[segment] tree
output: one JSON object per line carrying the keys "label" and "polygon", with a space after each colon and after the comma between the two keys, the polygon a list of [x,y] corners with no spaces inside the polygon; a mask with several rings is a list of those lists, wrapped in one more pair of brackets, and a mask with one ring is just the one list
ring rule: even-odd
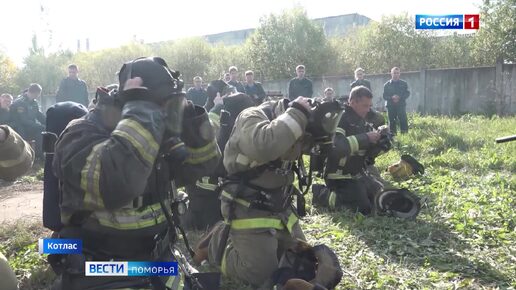
{"label": "tree", "polygon": [[433,45],[433,35],[429,32],[415,30],[415,24],[413,19],[406,14],[401,15],[385,17],[379,22],[372,22],[366,26],[355,29],[348,37],[340,41],[339,54],[339,59],[344,62],[353,66],[353,68],[359,67],[363,67],[370,73],[380,73],[387,72],[394,66],[398,66],[405,70],[417,70],[423,67],[429,67],[433,62],[430,52]]}
{"label": "tree", "polygon": [[247,53],[252,61],[252,66],[267,79],[276,79],[290,77],[294,74],[295,67],[299,64],[304,64],[307,68],[308,74],[315,75],[322,75],[326,73],[328,69],[328,64],[332,62],[332,56],[322,27],[308,18],[305,11],[299,7],[279,15],[272,14],[260,19],[260,25],[246,43]]}
{"label": "tree", "polygon": [[247,60],[244,47],[241,45],[225,46],[221,44],[216,45],[212,46],[211,59],[209,66],[209,80],[212,80],[221,78],[225,71],[227,73],[230,66],[236,66],[242,75],[245,70],[250,69],[256,70]]}
{"label": "tree", "polygon": [[85,80],[90,91],[94,91],[96,87],[108,85],[114,83],[118,83],[118,79],[116,75],[124,63],[139,57],[151,56],[153,54],[150,46],[136,42],[133,42],[117,48],[112,48],[91,52],[83,52],[75,54],[72,61],[79,66],[80,72],[80,77]]}
{"label": "tree", "polygon": [[30,54],[23,60],[25,65],[16,78],[18,86],[25,89],[31,83],[39,83],[43,89],[43,95],[52,95],[56,92],[60,82],[64,75],[64,70],[68,64],[69,64],[73,54],[68,51],[62,51],[50,54],[46,56],[43,49],[34,49],[34,47],[30,50]]}
{"label": "tree", "polygon": [[475,59],[479,64],[494,64],[498,58],[510,62],[516,62],[516,0],[484,0],[481,7],[480,22],[480,27],[474,39],[474,47],[473,51]]}
{"label": "tree", "polygon": [[13,61],[6,56],[0,53],[0,94],[5,93],[16,94],[20,89],[16,82],[16,75],[18,74],[18,70],[16,66]]}
{"label": "tree", "polygon": [[181,72],[183,80],[187,83],[192,83],[193,76],[200,76],[204,79],[208,78],[210,64],[212,56],[212,50],[210,44],[201,38],[187,38],[176,41],[164,43],[153,49],[153,52],[157,55],[164,58],[171,69],[178,70]]}

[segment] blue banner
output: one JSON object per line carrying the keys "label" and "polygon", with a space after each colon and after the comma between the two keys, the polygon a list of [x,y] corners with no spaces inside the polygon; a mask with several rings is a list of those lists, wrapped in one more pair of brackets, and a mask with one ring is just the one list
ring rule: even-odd
{"label": "blue banner", "polygon": [[96,262],[90,261],[85,263],[85,275],[88,276],[178,276],[178,266],[177,262],[116,262],[112,261],[106,262]]}
{"label": "blue banner", "polygon": [[38,244],[39,248],[39,253],[44,254],[78,254],[82,253],[82,240],[74,239],[40,239]]}
{"label": "blue banner", "polygon": [[464,29],[464,18],[462,14],[458,15],[416,15],[416,29]]}

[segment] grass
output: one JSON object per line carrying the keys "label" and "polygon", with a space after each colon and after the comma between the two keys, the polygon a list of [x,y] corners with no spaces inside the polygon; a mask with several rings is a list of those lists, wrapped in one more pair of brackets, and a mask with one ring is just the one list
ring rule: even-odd
{"label": "grass", "polygon": [[[345,274],[337,289],[516,289],[516,143],[494,144],[495,137],[516,134],[516,117],[506,118],[490,118],[468,115],[458,118],[434,117],[411,115],[409,121],[411,127],[409,133],[396,138],[395,149],[377,159],[377,166],[382,170],[399,159],[400,154],[407,153],[413,155],[426,167],[425,175],[402,182],[393,181],[385,174],[386,179],[397,186],[408,188],[428,200],[415,222],[387,217],[367,217],[348,211],[329,213],[309,207],[309,216],[303,219],[302,226],[309,241],[314,244],[325,243],[335,250],[339,257]],[[7,254],[11,264],[15,268],[24,289],[41,289],[52,277],[42,257],[35,253],[35,241],[44,234],[38,225],[18,225],[0,226],[0,250]],[[250,289],[233,280],[225,279],[223,289]],[[198,233],[190,233],[194,243]]]}

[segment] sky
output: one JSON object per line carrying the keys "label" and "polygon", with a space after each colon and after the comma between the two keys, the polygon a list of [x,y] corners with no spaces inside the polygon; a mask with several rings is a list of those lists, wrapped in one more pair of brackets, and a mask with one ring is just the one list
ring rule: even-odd
{"label": "sky", "polygon": [[410,15],[421,14],[477,14],[481,0],[357,0],[353,1],[333,0],[259,0],[229,1],[197,0],[124,0],[1,0],[0,5],[2,20],[0,27],[0,50],[14,60],[16,64],[22,65],[23,57],[28,54],[33,33],[38,34],[38,43],[50,52],[65,48],[76,52],[78,39],[83,50],[88,38],[91,51],[111,47],[116,47],[134,40],[142,40],[147,43],[217,33],[226,31],[257,27],[260,17],[273,13],[278,13],[296,6],[304,7],[309,17],[316,18],[354,13],[362,14],[374,20],[380,20],[382,16],[406,12]]}

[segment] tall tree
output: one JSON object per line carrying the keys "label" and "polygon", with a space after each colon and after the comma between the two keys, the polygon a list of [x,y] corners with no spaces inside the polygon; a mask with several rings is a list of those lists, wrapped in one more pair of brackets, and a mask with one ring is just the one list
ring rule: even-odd
{"label": "tall tree", "polygon": [[398,66],[405,70],[416,70],[422,67],[428,67],[432,62],[432,58],[429,52],[433,45],[433,34],[427,31],[419,31],[415,30],[415,26],[414,19],[406,14],[385,17],[379,22],[373,22],[366,26],[358,28],[351,33],[348,37],[340,41],[339,59],[355,67],[361,66],[371,73],[375,73],[388,72],[392,66]]}
{"label": "tall tree", "polygon": [[474,57],[479,64],[494,64],[497,58],[509,62],[516,62],[516,0],[484,0],[481,8],[480,23],[480,27],[474,39]]}
{"label": "tall tree", "polygon": [[266,79],[276,79],[289,77],[293,75],[297,64],[304,64],[307,68],[307,74],[312,75],[322,75],[326,73],[328,68],[328,64],[332,62],[332,56],[322,27],[308,18],[305,11],[300,8],[296,8],[279,15],[272,14],[261,18],[260,25],[254,33],[246,43],[249,56],[252,61],[252,65],[257,71],[261,72]]}

